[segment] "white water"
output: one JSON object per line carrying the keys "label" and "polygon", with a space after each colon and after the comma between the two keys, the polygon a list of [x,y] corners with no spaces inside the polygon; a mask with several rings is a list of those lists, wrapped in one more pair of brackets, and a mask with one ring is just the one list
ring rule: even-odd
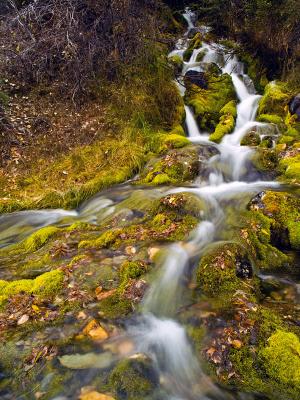
{"label": "white water", "polygon": [[[261,181],[253,182],[241,182],[240,177],[246,175],[245,166],[253,150],[245,146],[240,146],[240,142],[244,135],[252,128],[259,125],[255,120],[260,96],[251,92],[253,85],[246,86],[244,80],[249,82],[250,78],[243,73],[243,66],[234,56],[226,60],[221,46],[218,47],[204,44],[202,48],[194,51],[189,62],[185,63],[183,69],[183,75],[190,69],[201,71],[204,63],[213,62],[222,67],[222,72],[230,74],[239,100],[236,123],[233,133],[225,136],[221,143],[217,145],[209,141],[208,134],[200,131],[191,109],[185,105],[186,117],[186,126],[189,137],[193,143],[216,146],[220,153],[210,159],[210,163],[214,170],[210,173],[207,185],[191,188],[178,188],[170,190],[169,193],[188,192],[194,193],[207,202],[210,220],[201,222],[187,243],[178,243],[169,247],[166,251],[162,264],[158,264],[158,274],[146,296],[143,309],[144,313],[139,323],[132,328],[132,334],[139,335],[139,350],[148,354],[154,359],[161,374],[167,374],[171,378],[165,386],[170,393],[172,399],[205,399],[211,396],[220,399],[225,397],[212,383],[207,380],[195,358],[187,340],[184,329],[172,319],[183,297],[183,281],[190,258],[196,255],[201,255],[207,245],[213,242],[216,231],[222,222],[224,214],[222,207],[223,202],[233,199],[240,194],[254,194],[264,189],[278,187],[278,183]],[[202,62],[196,62],[197,55],[205,48],[206,52]],[[186,13],[189,29],[193,28],[191,15]],[[227,171],[227,183],[223,171],[225,166]],[[184,95],[184,90],[180,92]]]}

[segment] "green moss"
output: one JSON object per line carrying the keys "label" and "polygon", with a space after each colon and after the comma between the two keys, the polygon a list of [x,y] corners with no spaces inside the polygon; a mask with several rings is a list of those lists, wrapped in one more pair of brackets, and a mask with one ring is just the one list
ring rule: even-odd
{"label": "green moss", "polygon": [[49,240],[51,238],[57,233],[61,231],[60,229],[53,226],[49,226],[40,229],[19,243],[10,246],[0,251],[0,255],[8,253],[14,254],[34,252],[46,244]]}
{"label": "green moss", "polygon": [[192,54],[195,49],[199,49],[202,45],[202,40],[201,35],[198,31],[190,41],[188,47],[184,53],[183,55],[183,59],[186,63],[187,62],[190,60]]}
{"label": "green moss", "polygon": [[146,273],[148,268],[147,267],[144,263],[136,261],[137,262],[131,261],[125,261],[121,266],[119,272],[120,284],[118,290],[120,293],[124,290],[131,279],[136,279],[140,277]]}
{"label": "green moss", "polygon": [[[230,115],[230,127],[233,128],[234,118],[235,113],[234,106],[232,101],[236,99],[236,96],[230,75],[224,74],[220,76],[215,72],[210,73],[206,73],[206,77],[208,85],[207,89],[200,88],[194,85],[190,85],[187,89],[185,96],[186,103],[193,108],[196,117],[201,129],[210,131],[214,131],[222,116],[222,126],[226,118],[224,117]],[[227,129],[228,133],[230,130],[228,127]]]}
{"label": "green moss", "polygon": [[235,119],[237,116],[237,107],[236,102],[235,100],[231,100],[220,110],[220,114],[223,115],[232,115]]}
{"label": "green moss", "polygon": [[129,400],[139,400],[151,394],[158,384],[158,378],[153,367],[148,359],[145,359],[141,357],[134,359],[126,359],[119,362],[112,372],[109,378],[109,383],[110,385],[120,398],[125,398]]}
{"label": "green moss", "polygon": [[214,132],[209,136],[209,140],[214,141],[212,142],[220,143],[220,142],[225,135],[230,133],[233,131],[235,123],[234,117],[231,115],[223,115],[225,116],[221,116],[220,120]]}
{"label": "green moss", "polygon": [[283,137],[282,135],[278,141],[279,144],[289,144],[289,145],[295,142],[295,137],[291,136],[289,136],[283,135]]}
{"label": "green moss", "polygon": [[246,211],[238,213],[233,209],[228,216],[227,226],[232,228],[226,230],[226,239],[235,240],[248,250],[249,254],[254,261],[257,267],[262,270],[270,270],[289,266],[291,259],[285,254],[272,245],[273,244],[271,234],[273,231],[273,225],[274,223],[269,213],[263,214],[260,209],[255,211]]}
{"label": "green moss", "polygon": [[179,55],[175,55],[168,58],[169,63],[173,66],[175,73],[175,74],[179,74],[181,72],[183,65],[183,60]]}
{"label": "green moss", "polygon": [[242,139],[240,144],[243,146],[258,146],[261,142],[261,140],[259,134],[256,132],[250,131],[252,132],[248,132]]}
{"label": "green moss", "polygon": [[54,271],[47,272],[39,276],[34,280],[33,291],[34,294],[40,295],[44,297],[52,296],[56,294],[62,289],[64,273],[60,270],[52,270]]}
{"label": "green moss", "polygon": [[166,185],[174,183],[174,181],[165,173],[158,173],[154,178],[151,183],[155,185]]}
{"label": "green moss", "polygon": [[287,225],[289,233],[289,240],[292,248],[296,250],[300,250],[300,220],[296,221],[289,221]]}
{"label": "green moss", "polygon": [[170,135],[176,135],[185,136],[185,132],[182,126],[183,125],[175,125],[177,126],[173,127],[172,132],[171,130]]}
{"label": "green moss", "polygon": [[264,94],[259,104],[258,113],[259,117],[261,114],[274,115],[280,117],[284,117],[286,112],[285,113],[285,108],[288,102],[289,98],[289,94],[285,85],[281,82],[270,82],[265,88]]}
{"label": "green moss", "polygon": [[279,168],[282,173],[282,179],[296,183],[300,183],[300,157],[298,154],[297,156],[291,157],[287,157],[280,160],[279,164]]}
{"label": "green moss", "polygon": [[218,243],[212,246],[210,250],[202,258],[196,273],[197,284],[202,291],[207,295],[211,297],[217,297],[222,298],[224,307],[230,299],[231,300],[234,293],[238,290],[244,289],[249,290],[249,285],[243,283],[245,281],[237,277],[236,272],[236,263],[240,260],[246,260],[249,262],[247,251],[239,244],[232,242],[226,243]]}
{"label": "green moss", "polygon": [[278,155],[276,150],[267,148],[258,147],[256,152],[255,153],[252,158],[252,161],[257,170],[264,172],[271,172],[275,175],[277,170],[278,164]]}
{"label": "green moss", "polygon": [[233,131],[235,124],[235,119],[237,115],[237,112],[236,103],[234,100],[230,100],[220,111],[220,115],[221,115],[218,125],[216,127],[214,132],[210,135],[209,139],[214,142],[219,143],[223,137],[227,134],[231,133]]}
{"label": "green moss", "polygon": [[189,61],[191,57],[193,52],[193,48],[189,48],[185,50],[183,54],[183,61],[187,62]]}
{"label": "green moss", "polygon": [[271,378],[284,384],[295,386],[300,388],[300,342],[298,337],[292,333],[279,330],[268,339],[268,345],[264,348],[260,350],[259,355],[263,361],[263,365],[267,373]]}
{"label": "green moss", "polygon": [[[141,176],[141,180],[136,182],[158,185],[163,184],[171,184],[185,182],[193,179],[197,175],[199,162],[197,152],[194,146],[185,146],[185,148],[169,150],[167,154],[162,156],[158,159],[154,159],[149,162]],[[181,136],[177,136],[185,141],[187,139]]]}
{"label": "green moss", "polygon": [[161,198],[158,205],[155,205],[155,212],[162,214],[169,212],[175,211],[178,216],[189,214],[193,216],[198,218],[204,215],[204,213],[207,209],[207,204],[201,199],[196,195],[189,193],[181,193],[177,194],[172,194]]}
{"label": "green moss", "polygon": [[273,240],[276,245],[288,248],[290,246],[292,249],[299,250],[300,214],[300,201],[296,196],[283,192],[274,192],[268,191],[263,198],[264,207],[260,210],[271,219],[271,228],[273,235]]}
{"label": "green moss", "polygon": [[207,52],[207,50],[205,49],[201,51],[200,51],[197,56],[196,58],[196,62],[201,62],[205,56]]}
{"label": "green moss", "polygon": [[173,133],[171,133],[171,134],[163,136],[162,139],[162,143],[163,145],[167,145],[167,147],[175,149],[177,148],[181,148],[190,144],[190,141],[180,133],[179,134]]}
{"label": "green moss", "polygon": [[110,319],[120,318],[125,316],[132,312],[132,307],[131,302],[127,299],[123,298],[121,294],[117,293],[115,293],[115,294],[107,298],[100,301],[99,306],[100,311],[103,313],[106,318],[112,318]]}
{"label": "green moss", "polygon": [[93,240],[89,240],[81,241],[78,246],[78,248],[88,248],[92,247],[99,248],[107,248],[111,246],[116,240],[122,232],[122,230],[120,229],[112,229],[114,230],[109,230],[105,232],[98,238]]}
{"label": "green moss", "polygon": [[283,123],[283,118],[278,115],[274,114],[260,114],[257,119],[257,120],[261,122],[272,123],[279,125]]}
{"label": "green moss", "polygon": [[2,295],[6,299],[16,294],[23,293],[31,293],[42,297],[43,298],[52,297],[58,293],[62,289],[63,281],[64,276],[62,270],[53,270],[45,273],[32,280],[28,279],[13,281],[11,282],[1,281]]}
{"label": "green moss", "polygon": [[187,333],[188,335],[191,339],[192,340],[195,347],[196,351],[200,352],[203,348],[203,341],[205,337],[206,332],[206,328],[202,325],[200,326],[188,326],[187,329]]}

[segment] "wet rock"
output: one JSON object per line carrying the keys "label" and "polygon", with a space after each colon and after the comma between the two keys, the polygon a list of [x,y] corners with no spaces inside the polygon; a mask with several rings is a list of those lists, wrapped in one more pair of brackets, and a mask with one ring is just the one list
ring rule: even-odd
{"label": "wet rock", "polygon": [[291,114],[295,114],[297,115],[297,119],[300,120],[300,94],[299,92],[289,103],[289,109]]}
{"label": "wet rock", "polygon": [[185,75],[184,80],[185,85],[193,84],[203,89],[207,89],[207,81],[204,72],[200,72],[195,70],[188,70]]}
{"label": "wet rock", "polygon": [[263,191],[259,193],[254,197],[252,198],[248,204],[247,208],[250,210],[254,210],[263,209],[265,208],[265,206],[262,200],[265,195],[265,192]]}
{"label": "wet rock", "polygon": [[253,269],[251,263],[246,259],[237,259],[236,264],[236,273],[237,277],[244,279],[249,279],[253,277]]}

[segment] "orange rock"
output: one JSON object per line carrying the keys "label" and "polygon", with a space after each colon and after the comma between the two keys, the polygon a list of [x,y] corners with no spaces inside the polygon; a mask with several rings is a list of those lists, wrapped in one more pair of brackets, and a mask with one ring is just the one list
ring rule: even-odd
{"label": "orange rock", "polygon": [[100,341],[104,340],[108,338],[108,333],[104,330],[106,329],[102,328],[96,320],[92,320],[87,324],[82,333],[90,337],[94,340]]}
{"label": "orange rock", "polygon": [[102,394],[96,391],[85,392],[84,390],[84,393],[80,395],[79,399],[82,400],[115,400],[114,398],[108,395]]}
{"label": "orange rock", "polygon": [[100,325],[99,327],[94,329],[90,330],[88,335],[94,340],[100,341],[104,340],[108,338],[108,334]]}

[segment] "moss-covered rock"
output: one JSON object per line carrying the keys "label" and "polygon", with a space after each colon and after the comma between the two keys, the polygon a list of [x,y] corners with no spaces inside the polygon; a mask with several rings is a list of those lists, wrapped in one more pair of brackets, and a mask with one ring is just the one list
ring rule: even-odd
{"label": "moss-covered rock", "polygon": [[186,63],[187,62],[189,61],[194,50],[200,48],[202,44],[202,38],[200,33],[198,31],[190,41],[188,47],[185,51],[183,55],[183,59]]}
{"label": "moss-covered rock", "polygon": [[109,383],[112,389],[116,392],[120,399],[133,400],[139,400],[151,394],[159,384],[158,376],[150,361],[146,356],[138,355],[137,357],[123,360],[116,366],[110,375],[109,379]]}
{"label": "moss-covered rock", "polygon": [[183,59],[178,55],[174,55],[168,58],[169,63],[173,66],[175,74],[177,75],[181,73],[183,65]]}
{"label": "moss-covered rock", "polygon": [[227,240],[233,240],[246,249],[254,264],[258,269],[265,270],[275,270],[279,268],[289,268],[294,266],[292,258],[276,248],[273,240],[272,225],[273,221],[267,213],[265,216],[260,208],[260,203],[259,196],[256,196],[249,205],[250,211],[241,211],[237,214],[235,209],[228,210],[226,224],[227,228],[222,232],[222,237]]}
{"label": "moss-covered rock", "polygon": [[288,154],[280,159],[279,164],[279,169],[282,174],[281,179],[285,181],[294,183],[299,184],[300,182],[300,156],[299,154],[295,155],[293,155],[293,153]]}
{"label": "moss-covered rock", "polygon": [[283,192],[276,192],[268,191],[262,198],[258,210],[270,219],[270,229],[271,235],[270,239],[273,244],[279,247],[289,248],[290,247],[295,250],[299,250],[300,215],[300,200],[291,194]]}
{"label": "moss-covered rock", "polygon": [[0,248],[0,256],[8,253],[13,254],[26,253],[30,253],[34,252],[43,246],[56,234],[61,231],[59,228],[52,226],[41,228],[19,243],[10,246],[2,250]]}
{"label": "moss-covered rock", "polygon": [[27,279],[12,281],[11,282],[0,280],[1,298],[3,304],[9,297],[17,294],[24,293],[33,294],[43,298],[53,297],[60,292],[63,286],[63,281],[64,275],[61,270],[52,270],[54,271],[47,272],[39,276],[33,280]]}
{"label": "moss-covered rock", "polygon": [[278,117],[285,117],[286,111],[285,112],[286,106],[290,97],[286,85],[281,82],[270,82],[265,88],[264,94],[260,101],[258,111],[258,115],[275,115]]}
{"label": "moss-covered rock", "polygon": [[[202,257],[196,273],[197,281],[199,287],[207,296],[222,299],[224,307],[229,303],[237,290],[245,289],[248,293],[250,287],[250,293],[253,288],[247,281],[250,281],[254,274],[252,265],[246,249],[237,243],[233,242],[226,242],[224,243],[217,243]],[[245,275],[240,275],[240,270],[244,264],[245,271]]]}
{"label": "moss-covered rock", "polygon": [[260,137],[258,133],[254,131],[250,131],[243,137],[240,144],[243,146],[257,146],[259,145],[261,141]]}
{"label": "moss-covered rock", "polygon": [[261,358],[264,367],[269,377],[283,384],[294,386],[300,389],[300,342],[298,336],[290,332],[278,330],[269,338],[267,346],[263,348],[259,351],[259,357]]}
{"label": "moss-covered rock", "polygon": [[[192,180],[197,175],[199,168],[198,154],[196,148],[192,146],[186,146],[183,148],[169,151],[167,154],[159,159],[154,159],[149,162],[141,175],[141,180],[140,182],[154,185],[167,184],[173,184]],[[185,142],[186,138],[178,135],[178,139]]]}
{"label": "moss-covered rock", "polygon": [[274,177],[279,174],[277,170],[279,160],[278,159],[278,153],[276,149],[272,149],[260,147],[258,147],[256,151],[252,156],[252,162],[256,169],[259,171],[268,173]]}
{"label": "moss-covered rock", "polygon": [[237,99],[230,75],[224,74],[220,76],[215,71],[206,73],[207,89],[203,89],[193,85],[187,89],[185,97],[186,103],[193,108],[198,123],[201,129],[206,130],[211,132],[215,130],[220,118],[222,117],[223,126],[226,119],[230,120],[226,125],[228,133],[230,130],[228,126],[232,129],[233,128],[235,111],[234,103],[230,101]]}
{"label": "moss-covered rock", "polygon": [[233,100],[229,102],[220,110],[220,114],[221,116],[218,124],[216,127],[214,132],[210,135],[209,139],[214,142],[219,143],[225,135],[230,133],[233,131],[235,124],[235,120],[237,115],[236,102]]}

